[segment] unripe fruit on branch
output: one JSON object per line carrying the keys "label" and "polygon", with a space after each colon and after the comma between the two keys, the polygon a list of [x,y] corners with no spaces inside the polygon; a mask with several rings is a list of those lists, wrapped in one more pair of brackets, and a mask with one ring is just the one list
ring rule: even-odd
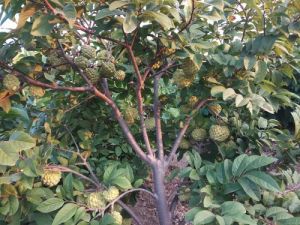
{"label": "unripe fruit on branch", "polygon": [[118,80],[123,81],[124,80],[126,75],[124,71],[123,70],[119,70],[115,72],[114,77],[115,78]]}
{"label": "unripe fruit on branch", "polygon": [[155,118],[153,117],[149,118],[148,117],[145,121],[145,125],[148,130],[151,130],[155,128]]}
{"label": "unripe fruit on branch", "polygon": [[206,138],[207,134],[206,130],[201,128],[197,128],[193,130],[191,134],[192,138],[196,141],[200,141]]}
{"label": "unripe fruit on branch", "polygon": [[103,209],[106,205],[105,199],[103,197],[101,192],[93,192],[89,194],[87,199],[87,203],[88,207],[92,209],[96,210],[100,209],[99,210]]}
{"label": "unripe fruit on branch", "polygon": [[188,87],[191,86],[192,83],[194,79],[194,77],[192,78],[188,78],[186,77],[184,72],[182,71],[184,70],[178,69],[177,69],[174,74],[173,79],[174,83],[180,88]]}
{"label": "unripe fruit on branch", "polygon": [[134,124],[135,121],[138,117],[138,112],[136,108],[131,107],[127,107],[124,112],[124,118],[129,125],[130,125]]}
{"label": "unripe fruit on branch", "polygon": [[30,86],[29,89],[30,94],[35,97],[43,97],[45,93],[45,90],[43,88],[35,86]]}
{"label": "unripe fruit on branch", "polygon": [[92,47],[88,45],[83,45],[81,48],[81,54],[85,57],[89,59],[93,59],[96,58],[96,49],[95,49]]}
{"label": "unripe fruit on branch", "polygon": [[116,70],[115,65],[111,62],[103,62],[101,63],[100,72],[101,76],[108,78],[110,78],[114,76],[116,72]]}
{"label": "unripe fruit on branch", "polygon": [[89,65],[89,61],[86,57],[82,56],[79,56],[75,58],[74,63],[79,67],[84,69],[88,67]]}
{"label": "unripe fruit on branch", "polygon": [[111,215],[114,220],[114,224],[122,225],[123,219],[122,215],[118,212],[117,211],[113,211],[111,214]]}
{"label": "unripe fruit on branch", "polygon": [[42,183],[46,186],[52,187],[57,185],[60,181],[61,177],[61,172],[56,170],[45,170],[43,175],[42,176]]}
{"label": "unripe fruit on branch", "polygon": [[190,144],[188,140],[183,138],[179,146],[181,149],[185,149],[185,150],[190,148]]}
{"label": "unripe fruit on branch", "polygon": [[93,83],[97,83],[100,78],[100,75],[98,70],[94,68],[87,68],[83,71],[85,71],[86,75],[91,82]]}
{"label": "unripe fruit on branch", "polygon": [[18,78],[18,77],[14,76],[16,75],[9,74],[5,76],[4,75],[3,84],[4,88],[10,91],[14,91],[18,90],[20,86],[20,82]]}
{"label": "unripe fruit on branch", "polygon": [[230,132],[227,126],[213,125],[210,127],[209,134],[211,139],[218,142],[222,142],[226,140],[230,135]]}
{"label": "unripe fruit on branch", "polygon": [[119,192],[118,188],[117,188],[113,186],[111,187],[109,187],[108,190],[104,191],[103,194],[104,199],[109,202],[113,200],[119,196]]}

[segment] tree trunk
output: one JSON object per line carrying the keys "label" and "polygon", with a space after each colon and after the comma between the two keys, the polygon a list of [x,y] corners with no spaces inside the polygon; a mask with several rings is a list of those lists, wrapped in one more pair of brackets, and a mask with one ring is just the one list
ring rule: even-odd
{"label": "tree trunk", "polygon": [[160,225],[170,225],[172,224],[171,220],[171,216],[166,196],[165,190],[165,186],[164,181],[165,171],[163,163],[159,160],[158,159],[152,169],[153,173],[154,189],[157,199],[156,200],[156,207],[159,219],[159,221]]}

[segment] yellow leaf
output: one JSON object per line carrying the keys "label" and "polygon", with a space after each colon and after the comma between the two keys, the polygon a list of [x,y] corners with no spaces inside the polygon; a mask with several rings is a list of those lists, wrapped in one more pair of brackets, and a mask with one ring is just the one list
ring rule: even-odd
{"label": "yellow leaf", "polygon": [[10,0],[4,0],[4,8],[8,8],[6,7],[10,4]]}
{"label": "yellow leaf", "polygon": [[36,4],[29,4],[27,5],[21,10],[18,23],[16,29],[18,29],[22,28],[25,24],[28,18],[34,15],[38,8],[38,5]]}
{"label": "yellow leaf", "polygon": [[41,65],[37,64],[36,66],[35,64],[34,72],[37,73],[42,72],[43,69]]}
{"label": "yellow leaf", "polygon": [[0,92],[0,107],[7,113],[9,112],[11,107],[11,103],[9,98],[10,96],[8,91],[3,91],[5,92]]}

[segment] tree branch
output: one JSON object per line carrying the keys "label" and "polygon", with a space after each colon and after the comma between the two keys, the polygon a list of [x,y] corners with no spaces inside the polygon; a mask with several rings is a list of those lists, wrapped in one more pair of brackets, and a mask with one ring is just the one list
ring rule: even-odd
{"label": "tree branch", "polygon": [[[107,37],[100,35],[95,34],[95,31],[89,29],[82,26],[76,22],[74,25],[77,29],[83,31],[88,34],[92,34],[101,39],[103,39],[108,40],[121,45],[125,46],[125,44],[123,42]],[[46,6],[48,10],[50,10],[53,14],[57,16],[65,22],[68,23],[68,21],[62,14],[58,14],[55,8],[53,8],[51,4],[50,4],[48,0],[44,0]]]}
{"label": "tree branch", "polygon": [[63,56],[70,65],[74,70],[79,72],[80,75],[85,81],[88,85],[88,86],[92,87],[93,85],[92,83],[88,78],[76,64],[71,60],[70,59],[65,53],[63,48],[60,42],[59,41],[58,39],[57,42],[63,55]]}
{"label": "tree branch", "polygon": [[88,87],[75,87],[59,86],[55,84],[49,84],[35,80],[31,78],[22,72],[10,66],[9,66],[3,62],[0,61],[0,67],[7,69],[16,73],[16,76],[20,77],[23,81],[32,85],[50,89],[59,91],[63,91],[82,92],[86,92],[92,90]]}
{"label": "tree branch", "polygon": [[191,15],[189,21],[184,25],[185,26],[181,28],[178,33],[180,33],[184,31],[186,29],[187,29],[190,24],[191,24],[193,16],[195,9],[195,0],[192,0],[192,6]]}
{"label": "tree branch", "polygon": [[192,111],[189,116],[187,116],[185,123],[183,127],[180,131],[173,145],[165,166],[166,166],[167,169],[173,159],[179,146],[182,139],[195,113],[207,103],[207,102],[213,100],[211,99],[206,99],[198,101],[198,102]]}
{"label": "tree branch", "polygon": [[163,141],[162,132],[160,116],[160,110],[159,91],[159,81],[161,77],[161,75],[154,77],[154,115],[155,119],[156,135],[156,143],[158,150],[158,157],[162,162],[164,158],[164,154]]}
{"label": "tree branch", "polygon": [[121,127],[123,132],[129,143],[133,149],[139,157],[150,165],[152,165],[152,159],[147,156],[140,147],[130,131],[128,126],[126,122],[123,118],[121,113],[118,107],[115,102],[108,97],[97,89],[94,86],[93,91],[95,95],[96,96],[108,104],[112,109],[114,113],[116,119]]}
{"label": "tree branch", "polygon": [[80,173],[73,170],[67,167],[58,165],[49,165],[45,167],[46,171],[47,169],[54,170],[52,169],[57,169],[62,172],[69,172],[74,174],[79,177],[88,181],[91,183],[93,183],[97,188],[98,186],[98,184],[93,180],[85,176]]}
{"label": "tree branch", "polygon": [[144,115],[143,103],[142,90],[144,86],[144,83],[140,72],[132,49],[130,46],[127,46],[127,49],[129,53],[130,57],[134,67],[135,72],[137,76],[138,84],[136,90],[137,99],[138,105],[138,109],[140,120],[140,126],[142,130],[143,137],[146,147],[146,149],[149,155],[153,157],[154,155],[152,150],[151,147],[145,124]]}

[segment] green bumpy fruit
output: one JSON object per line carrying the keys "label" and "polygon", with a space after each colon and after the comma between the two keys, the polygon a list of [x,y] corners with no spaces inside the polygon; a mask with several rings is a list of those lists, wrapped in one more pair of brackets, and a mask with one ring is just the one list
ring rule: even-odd
{"label": "green bumpy fruit", "polygon": [[135,121],[138,117],[138,112],[136,108],[131,107],[127,107],[124,112],[124,118],[129,125],[130,125],[134,124]]}
{"label": "green bumpy fruit", "polygon": [[107,61],[114,62],[115,60],[115,58],[111,55],[109,51],[105,50],[101,50],[97,55],[97,59],[101,61]]}
{"label": "green bumpy fruit", "polygon": [[96,49],[95,49],[91,46],[87,45],[83,45],[81,48],[81,54],[85,57],[89,59],[93,59],[96,58]]}
{"label": "green bumpy fruit", "polygon": [[182,69],[177,69],[174,74],[173,79],[174,83],[180,88],[188,87],[191,86],[192,83],[194,79],[194,77],[189,77],[188,79]]}
{"label": "green bumpy fruit", "polygon": [[187,58],[183,60],[181,68],[182,68],[183,72],[184,73],[186,77],[194,77],[194,75],[198,72],[200,68],[192,59],[188,58]]}
{"label": "green bumpy fruit", "polygon": [[101,65],[100,72],[103,77],[105,77],[109,78],[113,77],[116,72],[116,70],[115,65],[111,62],[102,62]]}
{"label": "green bumpy fruit", "polygon": [[146,129],[151,130],[153,130],[154,129],[156,125],[155,124],[155,118],[151,117],[152,118],[147,118],[145,121],[145,123]]}
{"label": "green bumpy fruit", "polygon": [[215,141],[219,142],[223,142],[224,141],[230,136],[230,132],[227,126],[216,125],[212,125],[210,128],[209,133],[210,138]]}
{"label": "green bumpy fruit", "polygon": [[100,77],[100,75],[97,69],[93,68],[87,68],[83,71],[85,71],[86,75],[91,82],[93,83],[97,83],[99,81]]}
{"label": "green bumpy fruit", "polygon": [[45,170],[44,174],[42,176],[42,182],[45,186],[52,187],[57,185],[60,181],[61,177],[61,173],[60,171],[52,170]]}
{"label": "green bumpy fruit", "polygon": [[119,70],[115,72],[117,73],[114,74],[114,78],[116,78],[118,80],[123,81],[125,78],[126,74],[123,70]]}
{"label": "green bumpy fruit", "polygon": [[179,146],[181,149],[189,149],[190,148],[190,144],[188,140],[186,139],[182,139],[182,140]]}
{"label": "green bumpy fruit", "polygon": [[122,225],[123,219],[122,215],[118,212],[117,211],[113,211],[112,213],[111,211],[111,215],[114,220],[114,223],[120,225]]}
{"label": "green bumpy fruit", "polygon": [[86,57],[82,56],[79,56],[75,58],[74,63],[79,67],[84,69],[88,67],[89,65],[89,61]]}
{"label": "green bumpy fruit", "polygon": [[87,199],[87,203],[88,207],[94,210],[97,210],[105,208],[106,204],[106,203],[103,197],[101,192],[94,192],[90,193]]}
{"label": "green bumpy fruit", "polygon": [[59,70],[66,70],[67,68],[67,66],[65,65],[60,65],[63,64],[67,64],[67,60],[66,62],[65,58],[59,56],[57,52],[55,50],[51,50],[47,58],[47,60],[49,63],[50,64],[54,67]]}
{"label": "green bumpy fruit", "polygon": [[29,91],[32,96],[37,97],[43,97],[45,93],[45,90],[43,88],[35,86],[30,86]]}
{"label": "green bumpy fruit", "polygon": [[206,130],[201,128],[197,128],[193,130],[191,134],[192,138],[196,141],[200,141],[206,138],[207,134]]}
{"label": "green bumpy fruit", "polygon": [[9,74],[5,76],[3,80],[3,84],[4,88],[10,91],[16,91],[20,86],[20,82],[18,78],[15,75]]}
{"label": "green bumpy fruit", "polygon": [[103,196],[105,200],[109,202],[115,199],[119,196],[119,192],[118,188],[117,188],[113,186],[111,187],[106,191],[103,192]]}

